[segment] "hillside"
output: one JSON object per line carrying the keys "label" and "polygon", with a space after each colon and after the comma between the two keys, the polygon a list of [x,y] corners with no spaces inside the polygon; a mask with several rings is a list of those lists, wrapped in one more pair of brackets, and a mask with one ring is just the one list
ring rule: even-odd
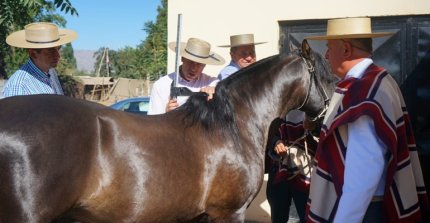
{"label": "hillside", "polygon": [[77,69],[88,73],[94,73],[94,66],[96,62],[96,60],[93,56],[96,51],[88,50],[74,50],[74,55],[76,59],[77,65]]}

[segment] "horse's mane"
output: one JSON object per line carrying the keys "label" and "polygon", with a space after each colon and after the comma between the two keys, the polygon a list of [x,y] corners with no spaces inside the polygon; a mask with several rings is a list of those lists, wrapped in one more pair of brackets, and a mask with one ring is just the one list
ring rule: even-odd
{"label": "horse's mane", "polygon": [[244,85],[242,84],[248,82],[248,79],[253,78],[261,72],[260,69],[267,69],[274,63],[278,61],[279,57],[280,56],[276,55],[261,60],[249,66],[238,71],[233,75],[222,81],[220,81],[216,87],[216,91],[211,100],[207,100],[207,93],[197,93],[191,96],[184,105],[178,108],[179,111],[184,111],[185,115],[184,121],[187,126],[191,126],[198,123],[209,132],[212,132],[216,130],[223,134],[231,136],[237,136],[237,129],[235,117],[235,109],[233,100],[236,100],[233,95],[240,95],[235,93],[240,87],[242,92],[251,92],[256,89],[243,89],[243,87],[252,87],[248,85]]}

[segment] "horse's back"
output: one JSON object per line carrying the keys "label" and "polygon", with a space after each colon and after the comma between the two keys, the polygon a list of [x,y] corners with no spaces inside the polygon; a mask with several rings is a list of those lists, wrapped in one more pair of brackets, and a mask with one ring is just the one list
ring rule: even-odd
{"label": "horse's back", "polygon": [[7,98],[0,100],[0,169],[0,180],[2,184],[0,192],[0,209],[5,211],[0,212],[0,220],[6,222],[45,222],[68,209],[79,197],[85,186],[87,174],[91,164],[94,145],[96,143],[89,134],[94,133],[97,128],[91,112],[104,107],[101,106],[61,96],[45,95],[32,95]]}
{"label": "horse's back", "polygon": [[[2,184],[0,191],[0,210],[10,210],[0,213],[0,222],[47,222],[60,216],[64,219],[78,219],[91,222],[120,222],[126,219],[133,221],[143,218],[149,222],[165,221],[174,223],[178,219],[189,219],[203,212],[204,200],[200,199],[204,191],[203,185],[196,185],[204,179],[203,169],[203,148],[196,146],[204,140],[196,136],[193,128],[185,129],[177,120],[181,118],[176,116],[144,117],[114,110],[98,104],[60,96],[46,95],[10,97],[0,100],[0,168],[0,180]],[[180,147],[184,136],[189,143]],[[190,194],[201,194],[198,196],[190,196]],[[166,195],[170,199],[166,203]],[[168,175],[170,180],[165,180]]]}

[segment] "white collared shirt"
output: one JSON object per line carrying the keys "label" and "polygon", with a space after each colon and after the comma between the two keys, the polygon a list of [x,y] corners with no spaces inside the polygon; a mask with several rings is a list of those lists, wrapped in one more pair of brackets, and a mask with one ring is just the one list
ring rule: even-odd
{"label": "white collared shirt", "polygon": [[[168,102],[170,98],[170,91],[171,85],[173,81],[176,77],[176,73],[174,72],[169,74],[162,77],[154,83],[151,92],[148,113],[150,115],[162,114],[166,112],[166,107]],[[178,82],[177,87],[186,87],[194,92],[199,92],[201,88],[209,86],[215,87],[219,80],[218,78],[209,76],[209,75],[202,73],[198,79],[194,80],[188,81],[184,79],[180,76],[178,78]]]}

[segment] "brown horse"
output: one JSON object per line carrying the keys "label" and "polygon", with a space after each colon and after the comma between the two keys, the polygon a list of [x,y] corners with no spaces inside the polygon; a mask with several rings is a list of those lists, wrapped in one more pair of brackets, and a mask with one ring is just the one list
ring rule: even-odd
{"label": "brown horse", "polygon": [[289,110],[299,108],[311,116],[319,116],[326,104],[327,95],[333,93],[335,80],[321,56],[311,52],[308,46],[302,55],[278,55],[267,58],[219,83],[213,99],[209,100],[203,93],[191,96],[186,104],[167,114],[145,117],[119,111],[94,103],[60,96],[48,95],[19,96],[0,100],[0,222],[29,223],[68,222],[230,222],[244,222],[246,209],[258,192],[263,181],[264,153],[269,125],[275,117],[284,117]]}

